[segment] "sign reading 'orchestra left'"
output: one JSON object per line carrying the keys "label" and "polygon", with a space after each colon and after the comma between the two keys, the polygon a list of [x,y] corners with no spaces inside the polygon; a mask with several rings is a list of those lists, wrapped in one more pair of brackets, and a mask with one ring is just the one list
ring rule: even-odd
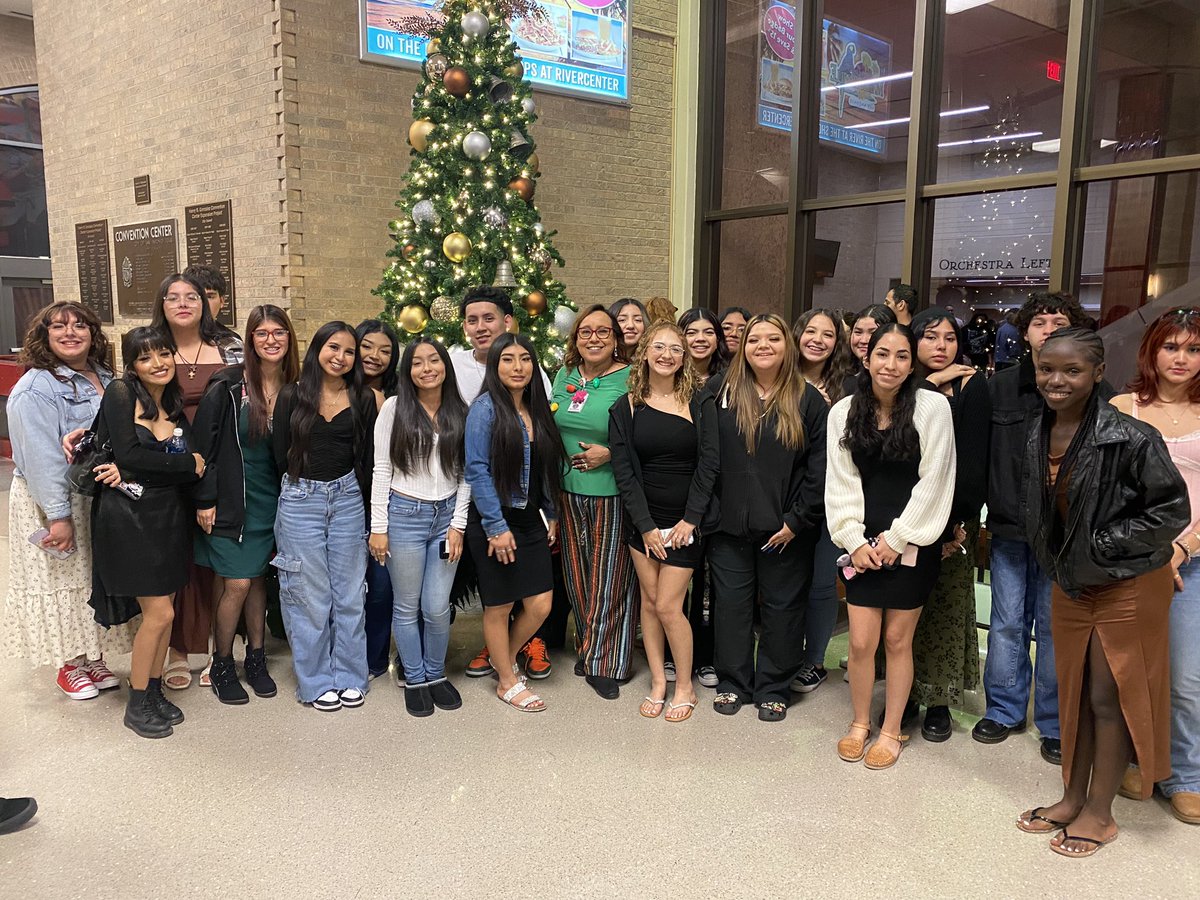
{"label": "sign reading 'orchestra left'", "polygon": [[149,319],[152,315],[156,293],[163,279],[178,271],[177,224],[175,218],[149,222],[115,226],[113,231],[116,271],[118,308],[122,317]]}

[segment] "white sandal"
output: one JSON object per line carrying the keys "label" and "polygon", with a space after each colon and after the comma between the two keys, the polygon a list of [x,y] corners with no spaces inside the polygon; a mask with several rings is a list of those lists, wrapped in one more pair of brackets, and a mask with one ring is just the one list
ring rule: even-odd
{"label": "white sandal", "polygon": [[[499,698],[507,705],[524,712],[540,712],[546,709],[544,702],[538,695],[529,690],[524,682],[518,681]],[[526,690],[530,694],[523,701],[517,702],[513,699]],[[542,705],[534,707],[534,703],[541,703]]]}

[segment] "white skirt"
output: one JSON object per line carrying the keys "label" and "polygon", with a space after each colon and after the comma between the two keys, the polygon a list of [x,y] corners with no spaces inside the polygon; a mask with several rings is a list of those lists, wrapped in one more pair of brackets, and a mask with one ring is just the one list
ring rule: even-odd
{"label": "white skirt", "polygon": [[105,653],[126,653],[130,651],[139,619],[107,631],[95,622],[89,601],[92,591],[91,498],[72,493],[72,516],[77,551],[62,561],[28,542],[29,534],[48,526],[44,515],[33,499],[23,477],[13,478],[9,498],[9,559],[8,588],[0,629],[0,647],[7,656],[28,659],[32,665],[51,665],[58,667],[82,655],[95,660]]}

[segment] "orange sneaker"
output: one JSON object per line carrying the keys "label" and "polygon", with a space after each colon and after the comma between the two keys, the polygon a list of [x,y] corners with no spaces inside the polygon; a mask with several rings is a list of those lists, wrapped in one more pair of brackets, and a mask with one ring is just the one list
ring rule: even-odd
{"label": "orange sneaker", "polygon": [[518,661],[523,667],[527,677],[533,680],[539,680],[547,678],[552,673],[552,665],[544,642],[541,638],[533,637],[518,655]]}
{"label": "orange sneaker", "polygon": [[475,678],[488,676],[493,674],[495,670],[490,661],[490,656],[486,645],[468,665],[465,670],[465,674],[469,677]]}

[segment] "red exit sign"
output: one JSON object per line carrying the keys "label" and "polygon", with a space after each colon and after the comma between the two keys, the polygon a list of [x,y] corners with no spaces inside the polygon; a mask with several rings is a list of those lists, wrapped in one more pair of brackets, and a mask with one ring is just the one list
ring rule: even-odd
{"label": "red exit sign", "polygon": [[1063,63],[1057,60],[1046,60],[1046,78],[1056,82],[1062,82],[1063,67]]}

